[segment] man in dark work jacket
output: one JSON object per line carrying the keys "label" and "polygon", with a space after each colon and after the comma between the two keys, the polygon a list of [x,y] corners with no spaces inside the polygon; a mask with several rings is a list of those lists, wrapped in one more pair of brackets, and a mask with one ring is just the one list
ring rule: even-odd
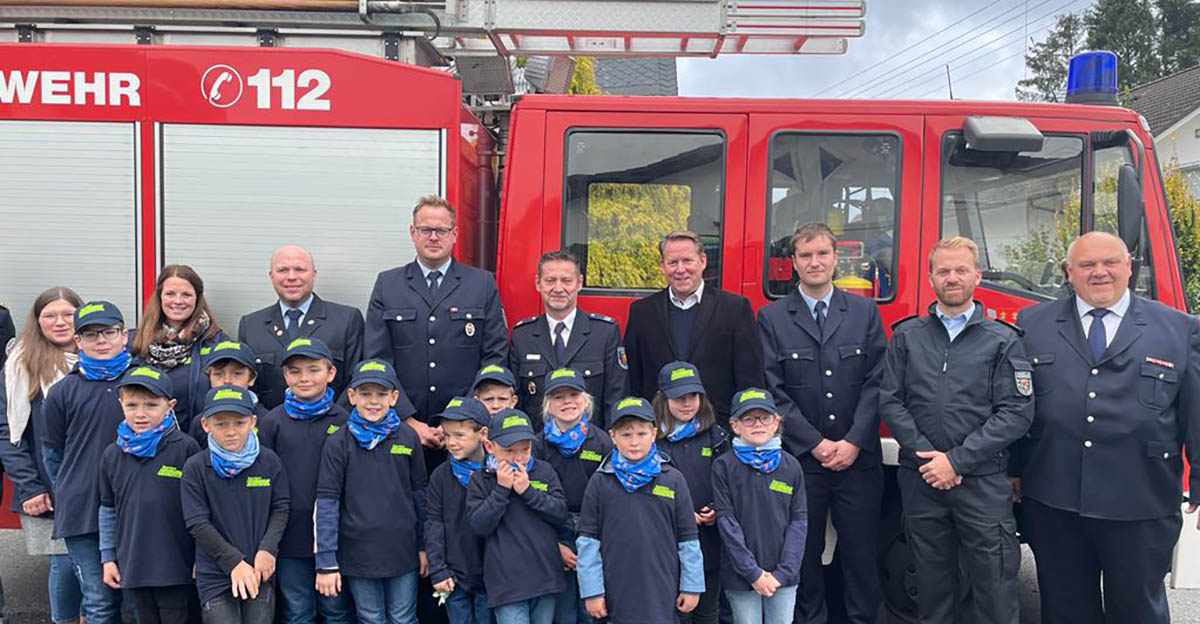
{"label": "man in dark work jacket", "polygon": [[704,284],[702,277],[707,261],[700,236],[690,231],[674,231],[665,236],[659,247],[662,269],[668,284],[666,288],[631,304],[624,341],[630,394],[652,400],[658,391],[657,376],[662,366],[673,361],[688,361],[698,368],[708,396],[720,417],[719,422],[727,428],[732,397],[740,389],[763,386],[763,360],[752,309],[747,298]]}

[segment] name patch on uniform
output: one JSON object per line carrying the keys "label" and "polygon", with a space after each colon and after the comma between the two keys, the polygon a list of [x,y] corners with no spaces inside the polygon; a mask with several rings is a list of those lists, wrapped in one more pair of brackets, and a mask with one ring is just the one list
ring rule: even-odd
{"label": "name patch on uniform", "polygon": [[1150,363],[1167,368],[1171,369],[1175,369],[1175,363],[1165,360],[1158,358],[1147,356],[1145,359],[1146,362]]}
{"label": "name patch on uniform", "polygon": [[654,495],[669,499],[674,500],[675,494],[674,490],[664,485],[655,485],[652,489],[651,493]]}
{"label": "name patch on uniform", "polygon": [[711,447],[702,447],[700,453],[702,457],[712,457],[713,453]]}
{"label": "name patch on uniform", "polygon": [[541,358],[541,354],[531,353],[530,354],[526,354],[525,359],[528,360],[540,360]]}
{"label": "name patch on uniform", "polygon": [[583,449],[580,454],[580,459],[586,461],[597,462],[601,462],[604,458],[599,454],[591,450]]}
{"label": "name patch on uniform", "polygon": [[413,451],[412,448],[405,445],[397,444],[393,444],[390,448],[390,454],[405,455],[411,455]]}
{"label": "name patch on uniform", "polygon": [[540,481],[534,480],[530,480],[529,485],[533,488],[540,491],[544,492],[548,490],[548,484]]}
{"label": "name patch on uniform", "polygon": [[253,488],[270,487],[271,483],[270,478],[254,476],[249,476],[246,481],[246,488]]}
{"label": "name patch on uniform", "polygon": [[181,479],[183,475],[182,470],[176,467],[168,465],[162,465],[157,473],[157,476],[170,478]]}
{"label": "name patch on uniform", "polygon": [[1017,390],[1020,395],[1028,397],[1032,395],[1033,392],[1032,371],[1026,371],[1016,370],[1014,373]]}
{"label": "name patch on uniform", "polygon": [[335,424],[330,424],[326,430],[327,435],[333,434],[340,429],[340,426]]}
{"label": "name patch on uniform", "polygon": [[772,491],[778,492],[789,495],[793,494],[794,490],[793,486],[781,481],[776,480],[772,480],[768,487]]}

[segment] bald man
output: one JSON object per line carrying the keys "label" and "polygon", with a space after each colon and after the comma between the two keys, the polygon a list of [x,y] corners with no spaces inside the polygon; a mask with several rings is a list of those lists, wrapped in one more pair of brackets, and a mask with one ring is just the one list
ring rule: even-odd
{"label": "bald man", "polygon": [[[1196,318],[1130,292],[1131,257],[1123,241],[1109,233],[1091,232],[1076,239],[1069,247],[1066,270],[1074,294],[1027,308],[1018,316],[1032,376],[1036,415],[1028,436],[1014,451],[1015,496],[1021,499],[1028,525],[1023,528],[1035,554],[1044,623],[1098,624],[1107,623],[1166,624],[1170,621],[1164,583],[1181,526],[1183,450],[1188,432],[1200,431],[1200,327]],[[1189,490],[1200,493],[1200,471],[1192,470]],[[1200,452],[1188,443],[1188,460],[1196,467]]]}
{"label": "bald man", "polygon": [[305,249],[292,244],[277,249],[271,257],[268,274],[278,298],[276,303],[244,316],[239,322],[238,339],[252,347],[259,361],[256,381],[252,388],[263,405],[270,409],[282,403],[286,387],[280,366],[283,353],[291,340],[301,337],[315,337],[325,342],[333,353],[337,374],[332,386],[337,396],[341,395],[349,381],[349,369],[362,358],[364,323],[362,313],[357,308],[323,300],[313,292],[317,273],[312,255]]}

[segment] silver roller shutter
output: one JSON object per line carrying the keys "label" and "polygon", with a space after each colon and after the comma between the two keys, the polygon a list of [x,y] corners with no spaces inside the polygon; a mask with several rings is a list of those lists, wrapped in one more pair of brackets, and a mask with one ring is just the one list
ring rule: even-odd
{"label": "silver roller shutter", "polygon": [[162,129],[162,220],[165,264],[180,263],[194,267],[205,281],[207,298],[221,326],[233,334],[241,316],[276,300],[267,272],[271,252],[279,246],[293,242],[312,251],[318,272],[316,290],[325,299],[364,308],[377,272],[412,261],[416,254],[407,231],[412,206],[420,196],[439,191],[442,168],[440,132],[433,130],[187,125],[165,125]]}
{"label": "silver roller shutter", "polygon": [[35,296],[44,289],[59,285],[71,287],[85,299],[108,299],[120,307],[131,327],[137,318],[137,272],[136,127],[130,123],[115,123],[0,120],[0,301],[9,306],[17,325],[22,325]]}

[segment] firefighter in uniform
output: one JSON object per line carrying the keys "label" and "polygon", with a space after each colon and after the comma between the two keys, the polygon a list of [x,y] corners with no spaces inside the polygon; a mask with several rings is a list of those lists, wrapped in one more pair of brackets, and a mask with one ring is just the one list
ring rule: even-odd
{"label": "firefighter in uniform", "polygon": [[892,339],[888,345],[880,391],[880,413],[900,446],[897,478],[904,508],[906,536],[916,563],[920,621],[924,624],[955,624],[969,618],[957,612],[960,565],[970,583],[975,624],[1019,624],[1018,576],[1020,553],[1012,510],[1013,487],[1007,478],[1007,448],[1027,432],[1033,417],[1033,375],[1016,327],[988,319],[982,306],[971,298],[981,278],[976,243],[960,236],[937,242],[930,255],[930,280],[937,298],[926,316],[910,317],[895,324]]}
{"label": "firefighter in uniform", "polygon": [[759,310],[758,327],[763,347],[766,381],[783,416],[783,439],[786,450],[800,459],[804,472],[810,522],[803,568],[811,572],[802,576],[795,621],[813,624],[825,624],[829,618],[825,599],[821,559],[827,515],[831,515],[838,537],[846,610],[849,624],[881,624],[884,619],[880,581],[875,560],[883,481],[878,424],[878,387],[886,341],[876,302],[835,288],[831,282],[836,264],[836,237],[825,224],[813,222],[799,226],[791,238],[794,267],[801,282],[792,294]]}
{"label": "firefighter in uniform", "polygon": [[523,319],[513,327],[508,367],[517,375],[517,392],[520,399],[519,408],[540,424],[545,376],[550,371],[561,368],[573,368],[584,376],[587,391],[594,399],[595,405],[589,421],[605,430],[608,424],[606,417],[621,398],[626,378],[625,369],[620,361],[621,339],[619,328],[612,317],[580,310],[577,306],[577,297],[583,283],[577,259],[563,250],[544,253],[539,260],[535,286],[542,299],[544,314]]}
{"label": "firefighter in uniform", "polygon": [[[1195,318],[1129,292],[1132,264],[1125,243],[1111,234],[1093,231],[1077,239],[1068,249],[1068,277],[1075,294],[1025,309],[1019,316],[1037,390],[1036,415],[1028,439],[1022,441],[1013,457],[1030,541],[1036,559],[1044,622],[1082,624],[1114,623],[1165,624],[1170,621],[1164,583],[1180,531],[1183,465],[1180,448],[1200,429],[1200,329]],[[1190,492],[1200,492],[1200,451],[1189,442]]]}
{"label": "firefighter in uniform", "polygon": [[[496,283],[491,273],[455,261],[451,254],[457,234],[454,207],[438,196],[425,196],[416,205],[409,229],[418,257],[409,264],[380,273],[373,288],[366,317],[364,356],[392,362],[404,389],[417,413],[406,421],[417,432],[425,448],[438,450],[442,445],[440,430],[425,424],[428,418],[442,411],[453,396],[468,395],[476,370],[488,363],[507,364],[507,331]],[[429,466],[440,464],[441,454],[433,455]]]}

